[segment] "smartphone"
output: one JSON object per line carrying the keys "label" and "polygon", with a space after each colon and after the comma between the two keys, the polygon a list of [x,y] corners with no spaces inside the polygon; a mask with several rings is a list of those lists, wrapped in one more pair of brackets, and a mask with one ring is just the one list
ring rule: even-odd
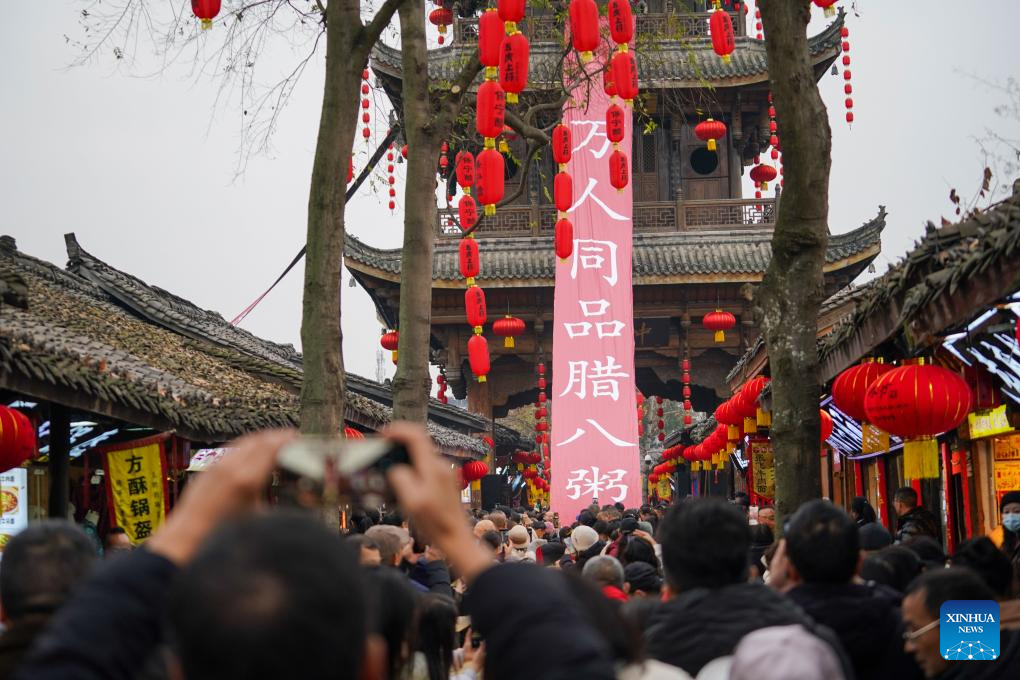
{"label": "smartphone", "polygon": [[481,645],[483,640],[481,636],[476,632],[472,631],[471,640],[471,645],[473,649],[478,649]]}
{"label": "smartphone", "polygon": [[303,437],[289,444],[279,453],[278,466],[295,484],[296,489],[295,498],[305,498],[299,504],[310,505],[309,499],[319,494],[322,504],[345,503],[363,507],[375,507],[395,500],[386,481],[386,473],[392,465],[409,464],[409,456],[404,446],[382,438],[368,438],[360,440],[346,440],[330,438]]}

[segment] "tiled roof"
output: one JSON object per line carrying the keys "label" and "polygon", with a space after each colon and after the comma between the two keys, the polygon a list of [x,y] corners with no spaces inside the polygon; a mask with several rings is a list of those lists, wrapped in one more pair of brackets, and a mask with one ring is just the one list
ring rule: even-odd
{"label": "tiled roof", "polygon": [[[633,266],[635,285],[653,284],[662,277],[701,276],[721,274],[759,276],[765,272],[771,257],[771,230],[741,232],[683,232],[668,234],[638,234],[633,237]],[[553,282],[556,263],[551,237],[480,238],[481,260],[481,280],[536,279]],[[879,247],[886,214],[883,207],[876,217],[856,230],[830,237],[826,260],[831,266]],[[396,279],[400,273],[401,250],[378,250],[350,236],[345,240],[348,265],[354,268],[369,267]],[[460,281],[458,243],[454,240],[440,240],[435,245],[433,279],[439,281]]]}
{"label": "tiled roof", "polygon": [[[643,88],[664,87],[699,87],[707,80],[718,86],[725,86],[727,80],[742,84],[767,80],[768,68],[765,43],[748,36],[737,36],[736,46],[729,63],[724,63],[713,50],[707,37],[682,41],[673,39],[656,42],[655,49],[637,49],[637,55],[640,84]],[[531,46],[529,66],[529,86],[560,84],[563,50],[558,43],[542,42]],[[466,61],[475,50],[474,44],[455,44],[430,50],[429,79],[451,81],[455,79]],[[823,67],[839,53],[841,39],[840,32],[844,22],[842,10],[837,18],[819,34],[808,39],[809,52],[817,67]],[[379,43],[372,51],[372,68],[399,78],[402,71],[400,51]]]}
{"label": "tiled roof", "polygon": [[[68,241],[73,271],[67,271],[17,251],[13,238],[0,236],[0,386],[16,389],[29,384],[54,394],[74,395],[73,403],[102,414],[112,408],[135,415],[133,422],[161,429],[174,429],[197,441],[221,441],[254,429],[296,425],[301,375],[300,356],[292,348],[269,343],[239,329],[229,329],[221,317],[112,268],[84,252],[70,237]],[[348,419],[374,428],[390,421],[393,411],[382,403],[349,391],[347,397]],[[429,427],[436,442],[447,450],[483,454],[487,448],[477,439],[430,421]],[[351,383],[370,383],[352,375]],[[487,421],[472,415],[484,426]]]}

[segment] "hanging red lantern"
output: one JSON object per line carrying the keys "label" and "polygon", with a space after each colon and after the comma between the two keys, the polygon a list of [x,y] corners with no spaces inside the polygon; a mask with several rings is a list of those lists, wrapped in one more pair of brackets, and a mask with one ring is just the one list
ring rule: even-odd
{"label": "hanging red lantern", "polygon": [[358,430],[354,428],[350,427],[344,427],[343,433],[345,438],[349,440],[360,440],[365,438],[364,434]]}
{"label": "hanging red lantern", "polygon": [[560,170],[564,170],[567,163],[570,161],[572,152],[572,141],[570,128],[560,122],[553,130],[552,137],[552,153],[554,162],[559,165]]}
{"label": "hanging red lantern", "polygon": [[874,362],[866,362],[851,367],[843,371],[834,381],[832,387],[832,396],[835,406],[849,417],[861,422],[868,421],[864,403],[869,387],[882,375],[894,368],[890,365]]}
{"label": "hanging red lantern", "polygon": [[523,33],[515,32],[504,37],[501,44],[499,66],[499,83],[506,93],[506,101],[511,104],[517,104],[519,97],[519,93],[523,91],[527,85],[528,77],[528,67],[530,46],[528,40]]}
{"label": "hanging red lantern", "polygon": [[587,63],[591,61],[599,43],[599,18],[598,9],[595,0],[571,0],[569,10],[570,28],[573,46],[580,54],[581,63]]}
{"label": "hanging red lantern", "polygon": [[627,156],[623,151],[617,149],[612,152],[609,160],[610,172],[610,184],[619,191],[623,191],[629,183],[629,160]]}
{"label": "hanging red lantern", "polygon": [[606,131],[607,137],[612,144],[618,144],[623,141],[625,134],[626,121],[624,109],[615,103],[609,106],[606,111]]}
{"label": "hanging red lantern", "polygon": [[458,184],[465,194],[470,194],[471,188],[475,182],[475,159],[473,154],[467,151],[460,151],[455,158],[455,170]]}
{"label": "hanging red lantern", "polygon": [[480,262],[478,242],[471,236],[461,239],[459,250],[459,260],[460,272],[469,287],[474,285],[475,279],[478,275],[480,270]]}
{"label": "hanging red lantern", "polygon": [[221,9],[221,0],[191,0],[193,14],[200,20],[202,30],[207,30],[211,28],[213,20],[219,13]]}
{"label": "hanging red lantern", "polygon": [[447,31],[447,27],[453,23],[453,14],[451,10],[445,7],[439,7],[430,12],[429,17],[430,22],[437,27],[439,34],[439,44],[443,44],[445,35]]}
{"label": "hanging red lantern", "polygon": [[504,348],[515,348],[515,337],[522,336],[526,329],[526,323],[521,319],[508,314],[504,318],[496,320],[493,325],[493,331],[495,335],[504,338]]}
{"label": "hanging red lantern", "polygon": [[476,224],[478,217],[477,205],[474,199],[469,195],[463,195],[459,201],[458,206],[458,217],[461,231],[465,231],[472,228]]}
{"label": "hanging red lantern", "polygon": [[511,33],[517,30],[517,23],[524,19],[526,8],[526,0],[497,0],[497,8],[499,17],[506,25],[507,32]]}
{"label": "hanging red lantern", "polygon": [[681,363],[681,367],[682,371],[686,373],[690,371],[691,364],[689,358],[684,358]]}
{"label": "hanging red lantern", "polygon": [[554,201],[556,209],[561,213],[565,213],[569,210],[573,203],[573,184],[571,175],[566,172],[558,172],[554,178]]}
{"label": "hanging red lantern", "polygon": [[349,160],[349,164],[347,174],[347,179],[346,181],[348,185],[353,180],[354,174],[353,158],[351,157]]}
{"label": "hanging red lantern", "polygon": [[632,40],[634,31],[634,20],[629,0],[609,0],[607,7],[607,14],[611,38],[617,45],[626,45]]}
{"label": "hanging red lantern", "polygon": [[611,61],[608,61],[605,68],[602,71],[603,89],[607,96],[611,98],[617,96],[617,93],[613,77]]}
{"label": "hanging red lantern", "polygon": [[539,378],[538,383],[537,381],[538,388],[542,390],[546,389],[547,385],[547,382],[545,378]]}
{"label": "hanging red lantern", "polygon": [[823,8],[825,17],[833,17],[836,13],[834,6],[838,0],[812,0],[817,7]]}
{"label": "hanging red lantern", "polygon": [[694,131],[696,136],[702,141],[707,142],[707,149],[710,151],[717,151],[717,145],[716,141],[726,135],[726,126],[723,122],[709,118],[696,125]]}
{"label": "hanging red lantern", "polygon": [[487,375],[490,370],[490,363],[488,345],[484,336],[476,333],[469,339],[467,344],[469,363],[472,373],[475,375],[478,382],[482,383],[487,381]]}
{"label": "hanging red lantern", "polygon": [[565,218],[561,218],[556,222],[554,240],[555,253],[560,260],[564,261],[571,256],[573,243],[573,226],[569,219]]}
{"label": "hanging red lantern", "polygon": [[710,19],[710,30],[712,45],[714,50],[721,58],[724,63],[729,63],[731,55],[735,48],[735,43],[734,30],[732,20],[728,13],[720,8],[712,13]]}
{"label": "hanging red lantern", "polygon": [[476,180],[478,201],[482,203],[485,216],[495,214],[496,204],[503,198],[505,189],[504,164],[503,156],[493,148],[486,148],[477,156],[477,165]]}
{"label": "hanging red lantern", "polygon": [[633,52],[617,52],[612,56],[611,64],[613,71],[613,81],[618,95],[629,104],[636,98],[639,92],[638,74],[636,60]]}
{"label": "hanging red lantern", "polygon": [[473,327],[476,334],[480,333],[487,320],[487,311],[485,294],[483,289],[476,285],[470,285],[465,292],[465,307],[468,325]]}
{"label": "hanging red lantern", "polygon": [[823,409],[819,409],[820,423],[820,439],[821,443],[826,442],[833,433],[834,425],[831,415]]}
{"label": "hanging red lantern", "polygon": [[495,138],[499,136],[505,124],[505,117],[506,95],[499,83],[495,81],[485,81],[478,88],[476,103],[476,130],[484,139],[484,145],[487,150],[495,148]]}
{"label": "hanging red lantern", "polygon": [[398,359],[399,332],[395,330],[390,330],[382,335],[380,341],[381,346],[385,349],[391,351],[393,364],[396,364]]}
{"label": "hanging red lantern", "polygon": [[[28,416],[16,409],[5,406],[0,406],[0,472],[4,472],[18,466],[37,455],[37,431]],[[21,502],[27,503],[27,498],[22,497]]]}
{"label": "hanging red lantern", "polygon": [[762,190],[768,190],[768,182],[774,180],[777,174],[775,167],[765,164],[760,164],[751,169],[750,176],[752,180],[761,184]]}
{"label": "hanging red lantern", "polygon": [[736,320],[733,314],[729,312],[719,309],[704,316],[702,324],[704,328],[714,332],[714,341],[719,344],[725,340],[725,331],[732,329],[735,326]]}
{"label": "hanging red lantern", "polygon": [[488,474],[488,466],[483,461],[470,461],[465,463],[462,469],[462,478],[468,482],[472,482],[480,480]]}
{"label": "hanging red lantern", "polygon": [[685,385],[682,390],[682,396],[683,396],[685,400],[690,399],[691,395],[691,390],[690,386],[686,385]]}
{"label": "hanging red lantern", "polygon": [[866,394],[864,404],[869,422],[892,434],[905,438],[930,437],[954,429],[967,418],[971,402],[971,391],[965,380],[956,373],[935,365],[908,365],[890,369],[873,381]]}
{"label": "hanging red lantern", "polygon": [[490,80],[497,77],[500,55],[500,49],[505,32],[504,24],[495,8],[489,8],[480,16],[478,26],[478,46],[480,62],[485,69],[485,78]]}

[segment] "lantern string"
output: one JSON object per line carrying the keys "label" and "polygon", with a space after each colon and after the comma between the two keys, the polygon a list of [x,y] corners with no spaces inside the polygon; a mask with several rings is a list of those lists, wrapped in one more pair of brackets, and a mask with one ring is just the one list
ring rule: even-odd
{"label": "lantern string", "polygon": [[[373,170],[375,166],[386,152],[389,146],[396,138],[399,133],[399,126],[394,126],[380,143],[368,162],[345,193],[345,204],[351,199]],[[307,249],[306,243],[283,271],[271,285],[249,305],[230,321],[230,325],[235,326],[242,322],[269,293],[276,287],[305,256]]]}

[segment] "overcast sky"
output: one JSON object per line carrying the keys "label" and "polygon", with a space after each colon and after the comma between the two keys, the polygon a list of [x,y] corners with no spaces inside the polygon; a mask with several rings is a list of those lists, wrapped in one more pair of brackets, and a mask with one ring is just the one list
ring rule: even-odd
{"label": "overcast sky", "polygon": [[[73,230],[85,249],[115,266],[232,319],[268,286],[304,243],[308,184],[318,123],[323,71],[320,57],[309,66],[281,118],[271,153],[252,157],[242,175],[236,176],[240,144],[237,106],[216,107],[217,83],[196,77],[187,64],[173,65],[154,78],[155,62],[142,50],[129,70],[106,49],[91,66],[67,68],[82,52],[64,37],[82,38],[77,13],[95,3],[67,0],[8,3],[0,29],[0,91],[3,97],[0,131],[0,233],[14,235],[22,251],[63,265],[66,259],[62,235]],[[1018,72],[1014,31],[1020,24],[1020,2],[979,3],[858,0],[859,17],[849,16],[856,122],[850,130],[844,122],[842,77],[824,76],[821,85],[834,130],[829,222],[834,233],[850,230],[874,216],[880,203],[890,211],[878,271],[900,257],[923,231],[924,220],[953,216],[947,197],[951,186],[969,198],[977,187],[985,161],[974,140],[1005,124],[993,113],[1003,96],[977,78],[1000,84]],[[344,276],[344,356],[349,370],[374,377],[379,328],[369,298],[360,288],[348,288]],[[299,346],[302,272],[298,267],[242,324],[262,337]],[[398,247],[401,241],[401,221],[386,210],[385,199],[363,189],[348,211],[349,232],[377,247]],[[294,53],[279,49],[271,55],[281,69],[294,63]],[[216,41],[218,25],[202,39]],[[819,11],[811,32],[823,24]]]}

